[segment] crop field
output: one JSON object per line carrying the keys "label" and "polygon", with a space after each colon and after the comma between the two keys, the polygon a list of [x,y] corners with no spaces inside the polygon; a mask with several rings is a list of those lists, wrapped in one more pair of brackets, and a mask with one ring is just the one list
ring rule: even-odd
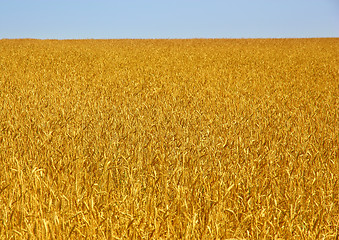
{"label": "crop field", "polygon": [[339,38],[325,39],[201,39],[153,40],[36,40],[30,39],[0,40],[0,239],[339,239],[339,233],[339,113]]}

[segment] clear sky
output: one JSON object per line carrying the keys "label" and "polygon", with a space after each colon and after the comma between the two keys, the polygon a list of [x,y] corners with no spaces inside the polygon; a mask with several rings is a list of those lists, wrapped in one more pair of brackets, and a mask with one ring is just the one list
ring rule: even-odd
{"label": "clear sky", "polygon": [[78,39],[91,38],[207,38],[297,38],[320,37],[339,37],[339,0],[138,0],[31,0],[0,0],[0,38]]}

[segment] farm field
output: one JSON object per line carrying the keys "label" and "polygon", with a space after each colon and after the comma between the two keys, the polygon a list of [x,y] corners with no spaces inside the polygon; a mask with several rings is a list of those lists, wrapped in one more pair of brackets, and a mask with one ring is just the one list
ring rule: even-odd
{"label": "farm field", "polygon": [[338,147],[339,38],[325,39],[204,39],[160,40],[38,40],[29,39],[0,40],[0,239],[266,239],[339,239],[339,151]]}

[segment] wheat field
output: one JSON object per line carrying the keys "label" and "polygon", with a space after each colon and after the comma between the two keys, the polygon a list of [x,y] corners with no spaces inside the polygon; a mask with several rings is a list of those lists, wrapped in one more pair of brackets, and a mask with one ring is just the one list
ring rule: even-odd
{"label": "wheat field", "polygon": [[204,39],[148,40],[38,40],[29,39],[0,40],[0,239],[339,239],[339,173],[338,148],[339,38],[326,39]]}

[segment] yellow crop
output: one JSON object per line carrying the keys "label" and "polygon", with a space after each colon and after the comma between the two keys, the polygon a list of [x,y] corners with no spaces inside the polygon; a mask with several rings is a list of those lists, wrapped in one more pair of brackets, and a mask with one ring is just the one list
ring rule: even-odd
{"label": "yellow crop", "polygon": [[339,39],[289,39],[225,40],[221,39],[169,40],[5,40],[0,40],[0,239],[262,239],[336,239],[339,235],[338,91],[339,73]]}

